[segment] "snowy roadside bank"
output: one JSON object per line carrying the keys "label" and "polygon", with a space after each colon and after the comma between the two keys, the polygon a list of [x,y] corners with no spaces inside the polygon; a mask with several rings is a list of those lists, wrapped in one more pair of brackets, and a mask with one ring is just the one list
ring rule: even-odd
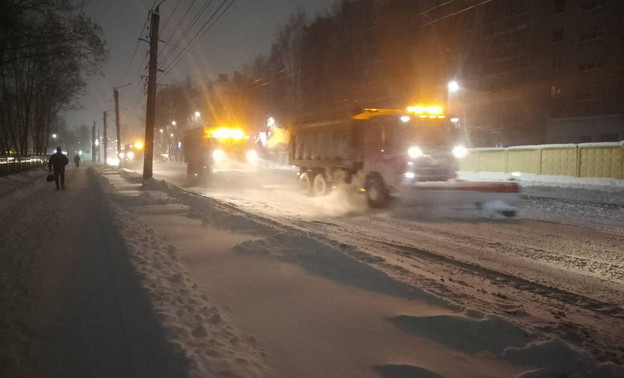
{"label": "snowy roadside bank", "polygon": [[0,376],[14,377],[123,376],[179,376],[188,371],[186,358],[183,354],[172,351],[170,344],[166,342],[135,273],[128,262],[126,250],[115,228],[110,227],[111,222],[105,198],[93,178],[84,169],[76,170],[67,170],[65,190],[57,191],[44,180],[45,171],[38,180],[24,174],[24,183],[12,179],[15,196],[10,194],[0,197],[0,206],[4,215],[0,221],[0,304]]}
{"label": "snowy roadside bank", "polygon": [[[367,265],[374,257],[347,245],[334,245],[329,238],[324,238],[281,225],[215,201],[153,179],[144,189],[126,193],[116,200],[127,208],[150,204],[170,206],[174,212],[176,206],[188,206],[191,212],[204,219],[206,223],[234,232],[245,232],[266,235],[266,228],[277,228],[283,231],[252,241],[246,242],[235,248],[238,253],[262,255],[300,265],[310,272],[331,279],[372,290],[396,294],[403,283],[395,282],[389,287],[383,285],[390,282],[387,277],[379,280],[364,280],[360,278],[374,276],[374,268]],[[529,366],[526,376],[546,376],[556,374],[593,374],[603,376],[617,376],[622,372],[614,364],[599,364],[585,352],[557,339],[545,340],[538,335],[532,335],[532,339],[515,344],[506,338],[509,333],[505,331],[511,324],[506,320],[480,315],[475,319],[466,321],[466,314],[458,313],[448,318],[429,318],[417,317],[397,318],[396,324],[420,337],[430,338],[452,347],[464,343],[477,345],[476,350],[487,350],[485,345],[474,340],[464,331],[472,328],[471,324],[485,324],[491,337],[500,339],[501,347],[494,348],[499,358],[517,362],[523,366]],[[445,301],[411,286],[405,292],[409,296],[434,299],[438,305]],[[144,241],[143,249],[149,247],[150,237],[147,233],[145,239],[137,239],[128,229],[126,233],[133,242]],[[121,186],[142,181],[135,175],[124,173],[125,181]],[[391,363],[386,369],[380,368],[380,373],[385,376],[394,376],[385,372],[394,371]],[[537,362],[533,361],[536,354],[544,357]],[[155,281],[168,280],[165,275]],[[175,255],[175,248],[168,252]],[[175,261],[168,257],[166,261]],[[138,261],[141,265],[147,261]],[[190,280],[187,285],[193,286]]]}
{"label": "snowy roadside bank", "polygon": [[109,204],[114,217],[113,227],[117,228],[126,242],[130,260],[141,279],[143,285],[147,291],[159,320],[168,332],[168,338],[178,349],[184,352],[190,361],[191,375],[199,377],[220,376],[259,377],[270,376],[270,372],[264,363],[263,353],[252,337],[246,337],[233,327],[222,310],[210,303],[209,298],[199,290],[197,285],[193,283],[179,263],[175,245],[165,245],[154,235],[154,231],[143,223],[128,208],[154,199],[149,191],[139,195],[124,195],[117,193],[106,177],[106,171],[99,179],[100,184],[111,200]]}

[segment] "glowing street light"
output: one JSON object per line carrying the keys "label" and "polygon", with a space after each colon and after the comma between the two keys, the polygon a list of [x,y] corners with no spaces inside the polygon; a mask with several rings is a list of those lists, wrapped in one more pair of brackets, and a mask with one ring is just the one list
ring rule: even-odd
{"label": "glowing street light", "polygon": [[57,134],[52,134],[52,138],[56,139],[57,138]]}
{"label": "glowing street light", "polygon": [[200,116],[200,112],[198,111],[197,110],[194,114],[196,118],[199,118]]}
{"label": "glowing street light", "polygon": [[457,92],[460,88],[460,87],[457,81],[450,81],[448,84],[448,90],[451,92]]}
{"label": "glowing street light", "polygon": [[[176,126],[177,122],[176,124],[176,121],[172,121],[171,124],[174,126]],[[197,118],[199,116],[197,111],[196,114]]]}

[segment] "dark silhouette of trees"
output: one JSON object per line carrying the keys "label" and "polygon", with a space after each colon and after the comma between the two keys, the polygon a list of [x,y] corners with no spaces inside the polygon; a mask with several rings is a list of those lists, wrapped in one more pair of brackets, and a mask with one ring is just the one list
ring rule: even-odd
{"label": "dark silhouette of trees", "polygon": [[36,153],[45,153],[48,145],[51,125],[58,121],[60,111],[75,105],[76,97],[85,86],[85,76],[98,73],[106,56],[105,44],[100,36],[101,28],[89,18],[72,6],[70,0],[0,0],[0,149],[4,151],[14,151],[19,154]]}
{"label": "dark silhouette of trees", "polygon": [[272,45],[269,54],[256,57],[252,63],[245,65],[243,71],[249,80],[248,90],[249,96],[249,105],[247,110],[248,118],[253,124],[263,124],[269,116],[284,121],[296,114],[302,107],[301,99],[302,93],[301,81],[302,71],[302,42],[304,30],[307,24],[307,19],[303,11],[299,10],[290,18],[288,22],[278,28],[275,41]]}

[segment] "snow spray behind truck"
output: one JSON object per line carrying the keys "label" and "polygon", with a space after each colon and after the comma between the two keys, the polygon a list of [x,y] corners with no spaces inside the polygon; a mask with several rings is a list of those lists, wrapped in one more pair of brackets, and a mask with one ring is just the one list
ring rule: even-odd
{"label": "snow spray behind truck", "polygon": [[190,129],[185,132],[183,143],[184,158],[187,165],[187,174],[197,176],[206,176],[211,172],[219,170],[239,169],[247,165],[253,164],[257,161],[258,155],[249,136],[245,132],[242,128],[236,127],[201,127]]}
{"label": "snow spray behind truck", "polygon": [[[299,181],[301,189],[308,195],[323,196],[334,186],[342,182],[350,183],[358,190],[364,193],[370,207],[384,207],[392,196],[406,196],[406,188],[417,190],[409,193],[409,198],[416,198],[415,205],[426,204],[423,200],[438,197],[441,202],[460,203],[468,199],[480,206],[484,203],[500,200],[511,202],[517,201],[518,186],[514,183],[468,183],[455,181],[458,161],[468,153],[464,145],[464,133],[456,119],[449,119],[438,106],[414,106],[404,111],[397,109],[363,109],[353,113],[345,113],[303,118],[292,123],[290,130],[289,163],[299,168]],[[506,207],[504,215],[510,216],[515,214],[515,208]]]}

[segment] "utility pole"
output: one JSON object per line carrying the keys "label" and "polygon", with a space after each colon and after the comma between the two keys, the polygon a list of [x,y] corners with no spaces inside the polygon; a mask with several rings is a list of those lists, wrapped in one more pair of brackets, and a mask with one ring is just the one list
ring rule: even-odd
{"label": "utility pole", "polygon": [[101,157],[100,150],[100,142],[99,144],[100,136],[100,131],[101,130],[97,129],[97,137],[96,141],[97,151],[97,162],[100,162]]}
{"label": "utility pole", "polygon": [[120,148],[121,144],[120,131],[119,110],[119,97],[118,90],[114,88],[114,92],[115,114],[116,131],[117,145],[117,157],[119,157],[121,152]]}
{"label": "utility pole", "polygon": [[119,104],[119,96],[118,89],[125,87],[131,84],[131,82],[127,83],[127,84],[113,88],[114,92],[115,114],[116,133],[117,143],[117,156],[118,158],[121,152],[121,146],[120,127]]}
{"label": "utility pole", "polygon": [[105,165],[107,162],[107,149],[108,145],[107,132],[107,112],[103,110],[103,150],[104,154],[103,158]]}
{"label": "utility pole", "polygon": [[96,150],[95,141],[96,136],[95,133],[96,123],[94,120],[92,128],[92,141],[91,145],[92,157],[92,163],[95,163],[96,161]]}
{"label": "utility pole", "polygon": [[157,6],[151,15],[150,32],[150,55],[148,77],[147,102],[146,111],[146,119],[144,163],[143,179],[145,181],[153,177],[153,154],[154,140],[156,93],[157,87],[157,61],[158,47],[159,11]]}

